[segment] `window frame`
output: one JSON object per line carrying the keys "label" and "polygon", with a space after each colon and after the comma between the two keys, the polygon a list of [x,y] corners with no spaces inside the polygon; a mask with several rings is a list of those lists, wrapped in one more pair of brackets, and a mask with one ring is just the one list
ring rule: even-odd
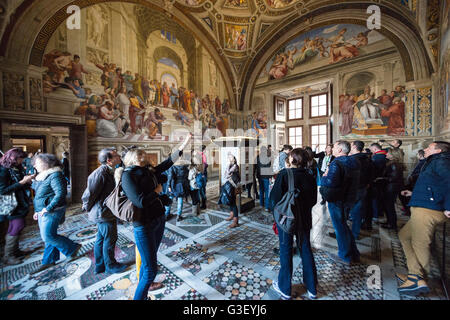
{"label": "window frame", "polygon": [[[309,97],[309,117],[310,119],[327,118],[329,117],[329,94],[327,91],[326,93],[322,93],[311,95]],[[326,114],[324,115],[312,116],[312,100],[313,98],[319,96],[323,96],[321,95],[325,95],[326,99]],[[320,98],[319,99],[320,101]]]}
{"label": "window frame", "polygon": [[[287,121],[291,121],[304,120],[304,98],[303,96],[295,98],[287,99],[286,105]],[[289,106],[289,102],[293,100],[302,100],[302,117],[300,118],[293,118],[291,119],[289,115],[290,113]]]}
{"label": "window frame", "polygon": [[[309,127],[309,143],[311,147],[314,151],[315,145],[312,144],[312,127],[315,126],[320,126],[324,125],[326,128],[326,138],[325,149],[329,142],[329,134],[330,132],[328,123],[319,123],[315,124],[310,124]],[[318,131],[320,132],[320,130]],[[320,133],[319,134],[320,137]]]}
{"label": "window frame", "polygon": [[291,142],[290,139],[290,132],[289,132],[291,128],[301,128],[302,135],[301,140],[301,146],[302,148],[304,143],[303,142],[305,130],[304,132],[304,125],[295,125],[291,126],[287,126],[287,138],[288,144],[294,146]]}

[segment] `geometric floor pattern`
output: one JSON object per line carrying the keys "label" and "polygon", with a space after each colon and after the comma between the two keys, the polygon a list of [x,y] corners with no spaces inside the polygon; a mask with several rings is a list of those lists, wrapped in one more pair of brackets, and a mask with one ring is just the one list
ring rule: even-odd
{"label": "geometric floor pattern", "polygon": [[[259,207],[259,201],[255,200],[256,207],[240,216],[240,227],[233,229],[226,228],[231,223],[225,220],[230,212],[217,205],[218,187],[217,181],[210,181],[207,195],[209,200],[207,209],[198,217],[192,215],[190,201],[186,202],[183,209],[184,220],[180,223],[173,219],[167,223],[158,255],[159,272],[156,281],[161,281],[164,286],[156,291],[149,292],[149,299],[157,300],[279,300],[279,295],[272,289],[272,282],[277,278],[280,267],[279,256],[273,249],[278,247],[278,238],[272,230],[273,217]],[[118,260],[130,266],[122,274],[94,274],[95,261],[93,251],[97,227],[88,220],[78,204],[68,208],[65,222],[59,228],[58,232],[82,244],[78,259],[66,264],[63,255],[57,265],[37,274],[29,275],[40,266],[43,248],[37,225],[27,226],[21,240],[21,250],[34,250],[19,266],[2,266],[0,277],[0,300],[132,300],[137,285],[133,228],[129,223],[117,224],[119,233],[115,254]],[[318,299],[329,300],[382,300],[386,299],[405,300],[437,300],[446,299],[439,277],[437,263],[433,260],[429,294],[413,297],[399,294],[394,272],[405,272],[406,262],[397,233],[379,229],[376,223],[372,232],[363,231],[357,245],[361,253],[362,263],[350,266],[336,264],[326,253],[337,253],[337,242],[327,234],[333,229],[326,206],[317,205],[313,209],[313,228],[311,232],[311,240],[318,277]],[[298,254],[294,258],[294,265],[292,294],[295,300],[308,299],[303,282],[301,260]],[[407,218],[399,215],[399,226],[407,222]]]}

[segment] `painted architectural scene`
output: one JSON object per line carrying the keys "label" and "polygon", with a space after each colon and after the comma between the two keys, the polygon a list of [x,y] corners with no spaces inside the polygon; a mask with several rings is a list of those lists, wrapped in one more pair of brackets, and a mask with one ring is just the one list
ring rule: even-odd
{"label": "painted architectural scene", "polygon": [[372,30],[368,30],[365,26],[345,24],[337,24],[323,27],[306,32],[285,44],[274,56],[265,67],[260,75],[260,82],[271,80],[278,80],[293,74],[342,62],[374,52],[379,51],[392,46],[389,40],[376,31]]}
{"label": "painted architectural scene", "polygon": [[[51,39],[44,56],[43,66],[47,68],[43,83],[45,96],[63,90],[69,90],[81,101],[73,113],[85,117],[90,137],[110,138],[141,141],[154,139],[168,141],[176,128],[191,127],[195,121],[200,121],[204,131],[208,128],[217,128],[225,135],[230,121],[231,107],[222,79],[213,60],[195,38],[184,33],[177,32],[175,28],[165,30],[164,23],[153,26],[155,30],[144,34],[139,29],[139,24],[146,16],[143,8],[125,4],[105,4],[90,7],[81,11],[88,29],[79,31],[77,44],[67,41],[67,35],[74,32],[62,25]],[[108,29],[115,20],[121,22],[119,30]],[[198,71],[203,67],[207,70],[202,73]],[[136,19],[133,13],[138,13]]]}

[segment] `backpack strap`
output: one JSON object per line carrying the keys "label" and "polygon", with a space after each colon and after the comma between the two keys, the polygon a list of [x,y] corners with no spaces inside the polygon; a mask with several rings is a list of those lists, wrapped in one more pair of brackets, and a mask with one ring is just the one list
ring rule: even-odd
{"label": "backpack strap", "polygon": [[286,169],[288,176],[288,182],[289,188],[288,192],[293,192],[294,190],[294,177],[292,171],[292,169],[288,168],[286,168]]}

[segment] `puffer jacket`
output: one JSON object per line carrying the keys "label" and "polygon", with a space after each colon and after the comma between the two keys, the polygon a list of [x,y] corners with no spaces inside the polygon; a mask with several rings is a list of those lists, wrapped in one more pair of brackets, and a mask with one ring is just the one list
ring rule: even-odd
{"label": "puffer jacket", "polygon": [[115,187],[115,182],[113,173],[111,168],[106,165],[101,165],[89,175],[86,188],[82,196],[83,205],[82,206],[83,210],[88,211],[89,220],[95,223],[114,221],[115,217],[111,212],[108,207],[105,206],[103,202],[111,193]]}
{"label": "puffer jacket", "polygon": [[172,195],[176,197],[187,197],[190,193],[189,178],[189,172],[188,165],[173,165],[168,172],[168,185],[171,189]]}
{"label": "puffer jacket", "polygon": [[411,199],[409,203],[409,207],[421,207],[439,211],[450,210],[450,152],[443,153],[435,154],[428,157],[420,173],[414,188]]}
{"label": "puffer jacket", "polygon": [[66,206],[67,182],[60,167],[54,167],[43,172],[38,175],[32,184],[32,188],[35,190],[34,207],[35,212],[39,212],[46,208],[47,212],[54,212],[55,210]]}
{"label": "puffer jacket", "polygon": [[360,177],[360,164],[355,158],[347,156],[341,156],[336,158],[330,163],[328,172],[327,176],[323,176],[321,182],[321,186],[324,187],[338,188],[343,190],[342,195],[342,199],[339,200],[350,204],[356,201],[358,188]]}
{"label": "puffer jacket", "polygon": [[0,195],[5,195],[14,192],[17,200],[18,204],[12,214],[7,216],[0,216],[0,223],[7,219],[10,220],[25,217],[29,211],[29,205],[30,199],[26,190],[30,188],[29,184],[25,185],[20,184],[19,181],[23,179],[24,175],[24,171],[22,167],[8,169],[0,165]]}

